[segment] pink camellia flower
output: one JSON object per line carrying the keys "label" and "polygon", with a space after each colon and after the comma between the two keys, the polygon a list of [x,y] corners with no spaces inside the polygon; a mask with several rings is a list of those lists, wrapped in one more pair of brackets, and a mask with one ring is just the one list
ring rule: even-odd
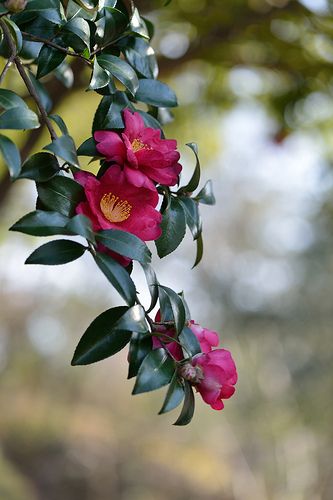
{"label": "pink camellia flower", "polygon": [[204,401],[216,410],[222,410],[224,407],[223,399],[228,399],[235,393],[235,385],[238,377],[235,364],[230,352],[224,349],[217,349],[206,353],[200,354],[194,357],[191,365],[197,369],[197,380],[195,384],[196,389],[201,395]]}
{"label": "pink camellia flower", "polygon": [[212,347],[216,347],[219,342],[219,338],[217,332],[201,327],[200,325],[191,320],[189,327],[196,336],[200,344],[201,349],[203,353],[207,353],[212,350]]}
{"label": "pink camellia flower", "polygon": [[158,192],[143,187],[139,190],[128,181],[120,166],[114,164],[105,172],[103,176],[99,179],[92,174],[87,172],[81,171],[75,174],[75,178],[84,188],[86,197],[86,201],[79,203],[76,209],[76,213],[85,215],[91,220],[94,231],[105,229],[119,229],[133,234],[145,241],[154,240],[160,237],[161,233],[160,223],[161,221],[161,214],[155,209],[158,203]]}
{"label": "pink camellia flower", "polygon": [[170,140],[162,139],[160,130],[145,127],[143,119],[138,112],[133,113],[126,108],[123,112],[125,127],[122,133],[104,130],[94,132],[94,138],[98,143],[96,147],[99,153],[105,157],[107,161],[114,162],[122,166],[127,180],[137,187],[144,187],[155,191],[155,186],[154,182],[169,186],[175,185],[178,180],[178,176],[183,167],[178,163],[180,156],[176,150],[177,144],[176,140]]}

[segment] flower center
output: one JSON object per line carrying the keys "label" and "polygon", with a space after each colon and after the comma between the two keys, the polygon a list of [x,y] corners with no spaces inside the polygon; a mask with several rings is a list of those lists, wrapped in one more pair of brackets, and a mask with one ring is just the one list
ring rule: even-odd
{"label": "flower center", "polygon": [[119,200],[119,197],[114,195],[110,192],[103,195],[100,201],[100,207],[102,212],[106,219],[111,222],[116,223],[124,221],[129,218],[131,212],[132,206],[127,200]]}
{"label": "flower center", "polygon": [[135,138],[131,144],[132,148],[132,149],[134,153],[146,148],[147,147],[140,139],[136,138],[136,140]]}

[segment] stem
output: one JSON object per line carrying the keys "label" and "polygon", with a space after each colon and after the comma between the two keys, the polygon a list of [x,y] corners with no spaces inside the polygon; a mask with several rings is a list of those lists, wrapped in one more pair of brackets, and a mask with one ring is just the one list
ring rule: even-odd
{"label": "stem", "polygon": [[19,73],[25,84],[31,96],[34,100],[40,112],[41,117],[42,121],[48,129],[52,140],[57,140],[57,135],[53,126],[47,115],[46,111],[35,89],[28,76],[20,59],[17,55],[17,51],[16,46],[11,36],[11,34],[5,22],[0,18],[0,25],[2,29],[7,42],[11,52],[10,60],[11,59],[14,61]]}
{"label": "stem", "polygon": [[6,75],[9,69],[13,62],[13,57],[11,56],[7,61],[5,66],[0,76],[0,84],[1,86],[2,82]]}
{"label": "stem", "polygon": [[43,43],[46,45],[50,46],[70,56],[79,58],[84,61],[84,62],[90,66],[92,65],[90,61],[86,58],[80,54],[77,54],[76,52],[69,50],[64,47],[63,47],[48,39],[43,38],[29,33],[24,31],[20,31],[24,37],[28,37],[32,39],[31,40]]}
{"label": "stem", "polygon": [[[185,350],[188,355],[189,358],[193,357],[191,355],[191,354],[183,344],[178,340],[177,339],[166,334],[160,333],[154,333],[156,332],[152,333],[152,336],[161,337],[163,337],[171,342],[174,342],[178,344],[181,348]],[[172,354],[169,352],[168,350],[169,354]]]}

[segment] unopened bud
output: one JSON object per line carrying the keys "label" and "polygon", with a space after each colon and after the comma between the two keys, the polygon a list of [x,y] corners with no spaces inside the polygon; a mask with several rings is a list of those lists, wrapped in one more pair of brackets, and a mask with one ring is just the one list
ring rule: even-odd
{"label": "unopened bud", "polygon": [[190,363],[186,363],[181,366],[178,370],[179,375],[190,382],[194,384],[198,384],[204,377],[202,370],[199,366],[194,366]]}
{"label": "unopened bud", "polygon": [[27,0],[6,0],[5,5],[9,12],[16,13],[21,11],[24,10],[27,4]]}

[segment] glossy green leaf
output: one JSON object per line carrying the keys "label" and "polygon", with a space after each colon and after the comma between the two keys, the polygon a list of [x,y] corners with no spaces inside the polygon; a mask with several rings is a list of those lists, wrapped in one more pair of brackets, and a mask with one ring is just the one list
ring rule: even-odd
{"label": "glossy green leaf", "polygon": [[[71,19],[62,27],[62,31],[66,33],[67,32],[73,34],[81,40],[86,47],[90,50],[90,29],[89,24],[86,20],[81,17],[76,17]],[[74,48],[76,48],[70,43],[68,44]],[[70,42],[70,37],[66,39]]]}
{"label": "glossy green leaf", "polygon": [[[184,305],[182,300],[180,296],[170,288],[165,286],[159,285],[159,291],[160,301],[162,296],[166,295],[171,308],[176,330],[179,334],[183,329],[185,324],[186,318],[186,313]],[[164,315],[162,313],[163,320],[167,320]]]}
{"label": "glossy green leaf", "polygon": [[198,265],[202,259],[203,253],[203,242],[202,233],[201,233],[196,240],[197,247],[196,254],[196,258],[193,266],[192,269]]}
{"label": "glossy green leaf", "polygon": [[8,168],[10,175],[14,180],[19,174],[21,166],[21,160],[20,153],[15,143],[5,136],[0,133],[0,150],[4,160]]}
{"label": "glossy green leaf", "polygon": [[40,152],[35,154],[31,156],[23,163],[19,178],[25,178],[34,180],[38,182],[43,182],[48,180],[55,176],[59,171],[60,167],[56,157],[52,154],[44,152]]}
{"label": "glossy green leaf", "polygon": [[79,168],[79,165],[77,157],[75,144],[71,136],[67,135],[62,135],[62,136],[53,141],[48,145],[42,148],[53,153],[61,158],[70,164],[75,166],[75,167]]}
{"label": "glossy green leaf", "polygon": [[54,74],[57,79],[67,88],[72,88],[74,81],[74,74],[72,69],[69,64],[64,61],[54,70]]}
{"label": "glossy green leaf", "polygon": [[185,326],[179,335],[179,339],[180,341],[184,347],[183,352],[185,357],[194,356],[202,352],[201,349],[199,342],[196,336],[189,327]]}
{"label": "glossy green leaf", "polygon": [[39,247],[29,256],[24,264],[56,265],[59,265],[67,263],[77,259],[82,256],[86,249],[84,246],[74,241],[66,240],[54,240],[56,241],[51,241]]}
{"label": "glossy green leaf", "polygon": [[63,176],[57,176],[44,183],[39,183],[37,186],[38,195],[43,204],[49,209],[60,212],[61,214],[69,217],[74,215],[77,204],[83,199],[84,193],[82,186],[70,178]]}
{"label": "glossy green leaf", "polygon": [[139,82],[136,73],[130,65],[126,62],[122,60],[118,57],[108,54],[103,54],[97,57],[98,64],[116,78],[128,89],[130,93],[134,96],[139,86]]}
{"label": "glossy green leaf", "polygon": [[162,407],[158,414],[163,414],[170,411],[174,409],[181,403],[184,398],[184,390],[183,386],[179,380],[177,370],[174,374],[167,391],[165,399]]}
{"label": "glossy green leaf", "polygon": [[215,205],[216,202],[215,197],[213,192],[213,188],[212,181],[210,180],[209,179],[201,190],[195,197],[194,199],[198,201],[200,203],[208,205]]}
{"label": "glossy green leaf", "polygon": [[192,234],[194,240],[198,238],[198,237],[202,231],[202,223],[200,215],[198,206],[198,202],[191,198],[183,197],[178,198],[179,203],[183,206],[186,218],[186,223],[190,230]]}
{"label": "glossy green leaf", "polygon": [[25,130],[34,129],[40,126],[39,122],[38,117],[33,111],[28,108],[24,106],[18,107],[13,107],[3,112],[0,116],[0,129]]}
{"label": "glossy green leaf", "polygon": [[186,230],[186,220],[184,210],[182,206],[176,198],[171,198],[170,205],[162,214],[162,222],[161,224],[162,234],[159,239],[155,241],[157,252],[160,258],[165,257],[176,249],[184,238]]}
{"label": "glossy green leaf", "polygon": [[103,230],[96,233],[96,239],[105,246],[111,250],[119,254],[138,261],[143,264],[151,262],[151,252],[145,243],[139,238],[133,234],[120,230],[110,229],[108,230]]}
{"label": "glossy green leaf", "polygon": [[137,375],[139,369],[143,361],[152,349],[152,340],[150,334],[145,334],[134,332],[133,333],[130,341],[128,359],[129,364],[128,373],[128,379],[129,379]]}
{"label": "glossy green leaf", "polygon": [[125,108],[130,106],[130,102],[124,92],[117,91],[114,95],[110,96],[105,96],[102,100],[98,107],[94,118],[93,127],[93,132],[97,130],[112,129],[120,129],[124,128],[124,122],[122,116],[122,112]]}
{"label": "glossy green leaf", "polygon": [[6,109],[6,110],[12,108],[20,107],[24,107],[28,108],[24,100],[14,92],[10,90],[6,89],[0,89],[0,107]]}
{"label": "glossy green leaf", "polygon": [[146,78],[153,79],[157,77],[158,73],[158,67],[156,57],[154,51],[149,43],[145,40],[141,38],[134,38],[130,46],[126,46],[124,50],[125,55],[127,60],[132,66],[136,71]]}
{"label": "glossy green leaf", "polygon": [[21,52],[23,41],[21,32],[19,28],[15,23],[15,22],[7,17],[3,17],[3,23],[4,21],[7,25],[11,33],[12,39],[14,40],[16,47],[17,53]]}
{"label": "glossy green leaf", "polygon": [[168,85],[157,80],[153,79],[140,79],[138,89],[135,95],[136,100],[141,101],[154,106],[161,107],[174,107],[178,105],[176,96],[175,94]]}
{"label": "glossy green leaf", "polygon": [[89,326],[78,343],[71,364],[74,365],[87,365],[101,360],[111,356],[120,351],[129,341],[131,337],[131,332],[117,329],[115,325],[120,318],[127,312],[128,308],[125,306],[121,306],[109,309],[98,316]]}
{"label": "glossy green leaf", "polygon": [[179,191],[189,193],[191,193],[196,190],[199,184],[200,180],[201,171],[199,158],[198,155],[198,148],[196,144],[194,143],[187,143],[189,144],[185,144],[194,152],[196,159],[196,165],[192,176],[190,180],[186,186],[182,187],[181,187]]}
{"label": "glossy green leaf", "polygon": [[151,297],[151,302],[147,312],[148,313],[153,309],[157,303],[159,295],[158,288],[159,283],[158,283],[157,279],[156,274],[153,268],[150,264],[141,264],[144,271],[147,283]]}
{"label": "glossy green leaf", "polygon": [[137,304],[129,308],[123,316],[116,322],[115,327],[120,330],[128,330],[132,332],[141,333],[145,333],[149,332],[149,330],[145,315],[145,310],[141,305]]}
{"label": "glossy green leaf", "polygon": [[63,119],[57,114],[52,114],[48,116],[50,117],[49,118],[54,121],[63,135],[68,135],[68,129]]}
{"label": "glossy green leaf", "polygon": [[147,355],[140,366],[134,388],[132,393],[137,394],[155,390],[169,383],[175,371],[175,363],[171,357],[167,353],[165,349],[161,348],[152,351]]}
{"label": "glossy green leaf", "polygon": [[48,74],[58,67],[64,60],[67,55],[63,52],[57,49],[48,45],[44,44],[39,54],[37,61],[38,66],[37,69],[37,80]]}
{"label": "glossy green leaf", "polygon": [[77,151],[77,155],[80,156],[87,156],[91,157],[98,156],[99,154],[96,148],[96,143],[93,137],[91,137],[83,142],[79,147]]}
{"label": "glossy green leaf", "polygon": [[193,417],[195,406],[195,402],[193,390],[191,384],[186,380],[184,381],[185,397],[184,404],[180,415],[176,422],[173,424],[178,426],[182,426],[186,425],[190,423]]}
{"label": "glossy green leaf", "polygon": [[67,222],[66,229],[72,234],[79,235],[91,242],[95,244],[95,236],[93,231],[91,222],[89,218],[82,214],[78,214],[72,218]]}
{"label": "glossy green leaf", "polygon": [[128,273],[123,266],[122,266],[111,257],[109,255],[101,253],[96,253],[95,260],[98,266],[104,274],[109,281],[125,301],[129,305],[134,305],[136,298],[136,289],[134,284],[131,278]]}
{"label": "glossy green leaf", "polygon": [[69,234],[71,233],[65,228],[69,220],[67,217],[57,212],[37,210],[24,216],[11,227],[10,230],[36,236],[49,236],[59,234]]}
{"label": "glossy green leaf", "polygon": [[89,85],[89,89],[94,90],[102,88],[108,85],[110,81],[110,74],[101,67],[98,63],[97,59],[95,59],[94,64],[93,70],[90,83]]}

